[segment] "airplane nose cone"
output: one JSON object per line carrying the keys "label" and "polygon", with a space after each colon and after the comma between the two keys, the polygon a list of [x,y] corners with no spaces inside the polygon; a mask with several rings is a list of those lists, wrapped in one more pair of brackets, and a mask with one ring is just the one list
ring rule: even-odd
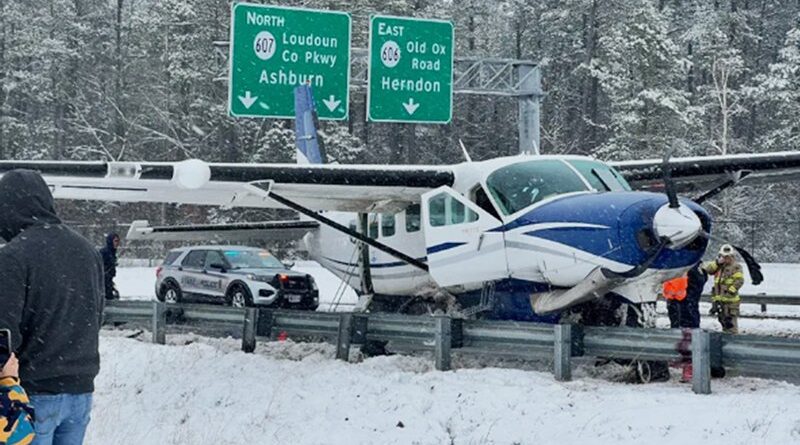
{"label": "airplane nose cone", "polygon": [[678,208],[672,208],[667,203],[659,208],[654,217],[653,222],[653,229],[658,238],[666,237],[672,242],[667,247],[674,250],[681,248],[688,244],[698,236],[702,230],[702,224],[698,216],[689,208],[685,204],[680,204]]}

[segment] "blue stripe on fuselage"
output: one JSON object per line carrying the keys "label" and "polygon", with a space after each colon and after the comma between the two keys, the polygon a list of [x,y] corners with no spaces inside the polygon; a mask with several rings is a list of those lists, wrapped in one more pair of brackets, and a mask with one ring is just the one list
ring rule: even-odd
{"label": "blue stripe on fuselage", "polygon": [[[395,261],[397,262],[379,263],[370,263],[370,268],[386,268],[406,266],[410,264],[404,261]],[[350,267],[358,267],[359,263],[351,263],[334,259],[329,257],[322,257],[325,259],[334,263]],[[427,262],[427,257],[421,257],[416,260],[423,262]]]}

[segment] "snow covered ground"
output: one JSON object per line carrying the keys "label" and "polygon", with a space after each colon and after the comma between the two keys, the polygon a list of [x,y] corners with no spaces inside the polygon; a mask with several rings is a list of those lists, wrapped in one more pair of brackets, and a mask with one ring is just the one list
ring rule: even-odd
{"label": "snow covered ground", "polygon": [[[260,343],[255,354],[240,353],[240,340],[206,338],[188,334],[170,335],[166,347],[124,337],[129,331],[103,331],[101,343],[102,369],[98,378],[93,418],[88,435],[87,444],[257,444],[516,444],[688,444],[777,444],[800,443],[800,387],[788,383],[744,378],[714,380],[712,396],[693,395],[689,386],[676,381],[639,386],[615,382],[623,371],[614,368],[599,370],[582,363],[574,372],[574,382],[556,383],[546,364],[514,363],[525,369],[502,369],[504,362],[454,357],[457,371],[435,372],[430,356],[391,356],[364,360],[353,350],[353,365],[334,360],[333,345],[284,342]],[[155,274],[153,267],[120,268],[117,282],[124,299],[152,299]],[[776,319],[741,319],[742,332],[800,337],[800,320]],[[322,300],[330,305],[340,294],[340,281],[314,262],[299,262],[294,268],[312,274],[320,284]],[[719,329],[718,322],[708,317],[703,320],[704,328]],[[348,287],[342,301],[352,304],[357,297]],[[785,314],[798,314],[799,307],[777,308]],[[758,306],[745,306],[745,311],[758,312]],[[658,325],[669,325],[663,315]]]}
{"label": "snow covered ground", "polygon": [[491,368],[434,372],[430,358],[397,356],[374,358],[351,364],[334,360],[333,345],[285,342],[259,343],[256,354],[239,353],[239,342],[180,335],[168,336],[169,345],[162,346],[121,337],[122,333],[105,331],[101,339],[102,370],[98,378],[94,409],[86,443],[93,445],[122,444],[454,444],[725,444],[787,444],[800,442],[800,387],[780,382],[740,378],[713,381],[713,395],[694,395],[688,385],[672,382],[644,385],[630,385],[596,378],[579,369],[575,382],[557,383],[548,372]]}

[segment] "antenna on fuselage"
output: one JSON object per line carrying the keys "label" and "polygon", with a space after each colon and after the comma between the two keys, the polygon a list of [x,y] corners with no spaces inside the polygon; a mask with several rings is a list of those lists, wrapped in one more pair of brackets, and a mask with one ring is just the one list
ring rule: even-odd
{"label": "antenna on fuselage", "polygon": [[466,160],[466,162],[470,163],[473,161],[472,160],[462,140],[460,139],[459,138],[459,143],[463,153]]}

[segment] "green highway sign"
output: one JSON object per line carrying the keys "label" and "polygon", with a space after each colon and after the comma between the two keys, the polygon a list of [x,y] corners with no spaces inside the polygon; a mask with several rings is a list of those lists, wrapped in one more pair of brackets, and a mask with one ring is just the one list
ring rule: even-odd
{"label": "green highway sign", "polygon": [[449,123],[452,116],[453,41],[453,24],[447,21],[407,18],[376,15],[371,18],[369,39],[368,120],[378,122]]}
{"label": "green highway sign", "polygon": [[301,84],[310,84],[313,90],[319,118],[338,120],[348,118],[349,94],[351,19],[347,13],[242,3],[235,3],[231,9],[230,61],[228,104],[229,115],[236,117],[294,118],[294,88]]}

